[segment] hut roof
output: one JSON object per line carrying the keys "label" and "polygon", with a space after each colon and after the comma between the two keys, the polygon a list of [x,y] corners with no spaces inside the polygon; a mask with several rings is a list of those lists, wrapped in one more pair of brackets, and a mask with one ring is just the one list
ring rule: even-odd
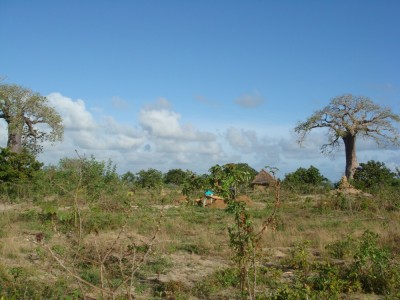
{"label": "hut roof", "polygon": [[273,176],[263,169],[262,169],[255,177],[253,181],[252,182],[253,185],[271,185],[275,184],[275,180]]}

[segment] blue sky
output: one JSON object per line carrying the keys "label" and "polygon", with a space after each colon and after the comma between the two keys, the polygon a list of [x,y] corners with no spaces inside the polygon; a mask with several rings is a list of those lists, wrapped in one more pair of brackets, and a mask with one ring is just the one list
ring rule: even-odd
{"label": "blue sky", "polygon": [[[111,158],[121,172],[153,168],[165,171],[174,168],[189,169],[200,173],[205,172],[213,165],[231,162],[245,162],[258,170],[267,165],[277,167],[280,177],[301,167],[317,166],[330,180],[338,180],[344,173],[344,151],[340,150],[333,157],[321,156],[319,148],[325,140],[325,132],[315,132],[307,140],[303,149],[297,145],[293,129],[297,123],[328,104],[333,97],[346,93],[368,96],[378,104],[391,107],[395,113],[400,113],[400,1],[392,1],[226,1],[121,1],[80,1],[72,0],[46,1],[0,0],[0,76],[6,77],[5,82],[20,84],[44,95],[65,119],[65,137],[63,142],[46,148],[40,159],[54,165],[62,157],[75,157],[75,148],[82,154],[104,160]],[[381,150],[371,143],[359,141],[358,161],[378,160],[393,168],[400,165],[400,150],[395,148]],[[5,145],[5,124],[1,124],[0,142]]]}

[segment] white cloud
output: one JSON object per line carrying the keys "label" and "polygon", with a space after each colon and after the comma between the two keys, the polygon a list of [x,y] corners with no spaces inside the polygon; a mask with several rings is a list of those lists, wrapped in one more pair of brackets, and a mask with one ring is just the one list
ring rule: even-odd
{"label": "white cloud", "polygon": [[175,168],[181,166],[185,168],[192,168],[199,169],[199,166],[204,167],[203,162],[206,161],[210,163],[207,169],[213,164],[224,158],[226,154],[221,147],[216,135],[212,133],[195,129],[191,124],[180,124],[181,115],[173,111],[169,102],[166,99],[162,98],[155,103],[146,106],[140,111],[139,118],[139,124],[147,134],[146,137],[151,143],[151,153],[164,157],[164,162],[163,167],[169,166],[171,168]]}
{"label": "white cloud", "polygon": [[254,148],[259,144],[255,130],[249,130],[239,129],[231,127],[227,130],[226,135],[228,142],[232,148],[244,153],[249,153],[255,150]]}
{"label": "white cloud", "polygon": [[[285,174],[295,171],[299,167],[307,168],[312,165],[318,168],[323,175],[333,180],[337,180],[343,175],[345,162],[344,149],[340,148],[333,156],[325,156],[320,153],[321,144],[326,143],[326,131],[312,131],[301,148],[296,141],[297,137],[292,130],[292,126],[276,127],[266,124],[250,127],[240,125],[219,127],[219,133],[201,130],[193,125],[181,123],[181,114],[172,110],[171,104],[164,98],[145,106],[138,113],[138,119],[132,116],[132,124],[124,124],[111,116],[101,115],[95,118],[91,110],[86,107],[84,100],[74,100],[55,92],[48,96],[50,102],[63,117],[65,128],[64,141],[53,146],[46,143],[43,154],[38,158],[46,163],[56,164],[63,157],[77,157],[75,150],[82,156],[94,155],[97,160],[111,159],[121,173],[128,171],[136,172],[142,169],[155,168],[164,172],[174,168],[189,169],[199,173],[206,172],[213,165],[234,162],[245,162],[258,170],[265,167],[266,165],[279,168],[278,176],[283,178]],[[400,164],[398,148],[379,149],[370,141],[364,141],[360,139],[357,145],[357,154],[359,162],[366,162],[372,159],[384,162],[393,169]],[[0,140],[5,147],[7,134],[4,120],[0,125]]]}
{"label": "white cloud", "polygon": [[166,99],[160,98],[156,104],[149,105],[140,111],[139,119],[139,123],[145,131],[146,131],[154,138],[165,138],[179,140],[206,141],[215,139],[214,135],[210,133],[197,131],[191,125],[187,124],[182,125],[179,121],[181,117],[181,115],[175,112],[170,109],[171,106]]}
{"label": "white cloud", "polygon": [[185,136],[184,132],[182,128],[179,124],[180,115],[174,112],[163,109],[164,110],[141,110],[139,118],[139,122],[143,129],[147,131],[152,135],[162,138],[176,138]]}
{"label": "white cloud", "polygon": [[86,107],[83,100],[73,100],[58,93],[53,93],[48,96],[51,103],[63,117],[65,128],[64,141],[51,146],[47,144],[41,158],[44,162],[55,164],[63,157],[77,157],[75,150],[82,156],[94,155],[96,159],[103,160],[111,159],[118,167],[121,172],[129,171],[139,171],[139,168],[155,168],[163,171],[167,171],[172,168],[183,168],[207,171],[209,167],[221,161],[226,156],[215,134],[204,131],[199,131],[189,124],[180,124],[180,115],[172,110],[169,102],[162,98],[155,102],[145,106],[139,113],[138,124],[123,124],[112,117],[104,115],[101,119],[96,119]]}
{"label": "white cloud", "polygon": [[69,130],[83,129],[87,130],[91,130],[96,128],[96,124],[91,113],[86,110],[85,104],[83,100],[79,99],[75,101],[67,97],[62,96],[60,93],[53,93],[49,95],[48,94],[47,98],[52,106],[61,114],[63,121],[64,126]]}

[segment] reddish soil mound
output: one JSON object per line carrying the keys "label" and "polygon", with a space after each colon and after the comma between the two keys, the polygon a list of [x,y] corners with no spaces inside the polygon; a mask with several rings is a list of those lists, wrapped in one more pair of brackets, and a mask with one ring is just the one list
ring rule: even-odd
{"label": "reddish soil mound", "polygon": [[188,202],[187,201],[187,200],[186,196],[182,195],[180,195],[176,197],[174,201],[174,203],[178,205],[184,203]]}
{"label": "reddish soil mound", "polygon": [[245,204],[250,207],[254,205],[254,202],[250,199],[251,198],[245,195],[241,195],[236,198],[236,201],[241,202],[247,203]]}
{"label": "reddish soil mound", "polygon": [[207,208],[211,208],[224,209],[228,206],[227,205],[224,201],[223,199],[216,199],[213,203],[206,206]]}

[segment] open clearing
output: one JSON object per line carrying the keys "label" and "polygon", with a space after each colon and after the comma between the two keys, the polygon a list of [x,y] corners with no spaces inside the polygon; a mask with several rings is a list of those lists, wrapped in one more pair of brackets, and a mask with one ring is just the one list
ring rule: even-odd
{"label": "open clearing", "polygon": [[[47,285],[49,298],[57,299],[58,292],[69,295],[70,299],[80,298],[82,293],[96,299],[100,297],[127,299],[126,292],[140,299],[240,299],[237,284],[237,269],[229,239],[228,228],[234,224],[233,216],[223,209],[194,206],[181,200],[179,205],[173,192],[162,200],[143,194],[133,196],[128,203],[118,205],[111,199],[106,199],[101,204],[80,202],[78,206],[67,200],[11,204],[4,201],[0,204],[1,227],[0,236],[0,273],[10,280],[3,290],[24,285],[28,296],[34,289],[43,291]],[[400,253],[400,213],[396,210],[389,211],[373,205],[371,198],[334,198],[331,194],[299,196],[283,193],[275,222],[264,231],[258,244],[256,262],[260,271],[256,292],[260,299],[275,299],[274,293],[281,284],[283,289],[315,272],[314,267],[327,262],[339,265],[351,265],[355,249],[364,232],[371,231],[379,235],[377,247],[385,247],[391,251],[392,259],[398,260]],[[263,193],[250,193],[246,195],[248,204],[247,210],[256,230],[260,229],[274,208],[274,194],[268,191]],[[367,293],[360,288],[336,296],[345,299],[380,299],[385,297],[372,291]],[[338,245],[339,241],[353,243],[348,248],[342,244],[343,255],[339,258],[332,258],[332,248],[327,245]],[[130,280],[127,288],[117,290],[124,277]],[[113,296],[104,291],[110,286],[117,288]]]}

